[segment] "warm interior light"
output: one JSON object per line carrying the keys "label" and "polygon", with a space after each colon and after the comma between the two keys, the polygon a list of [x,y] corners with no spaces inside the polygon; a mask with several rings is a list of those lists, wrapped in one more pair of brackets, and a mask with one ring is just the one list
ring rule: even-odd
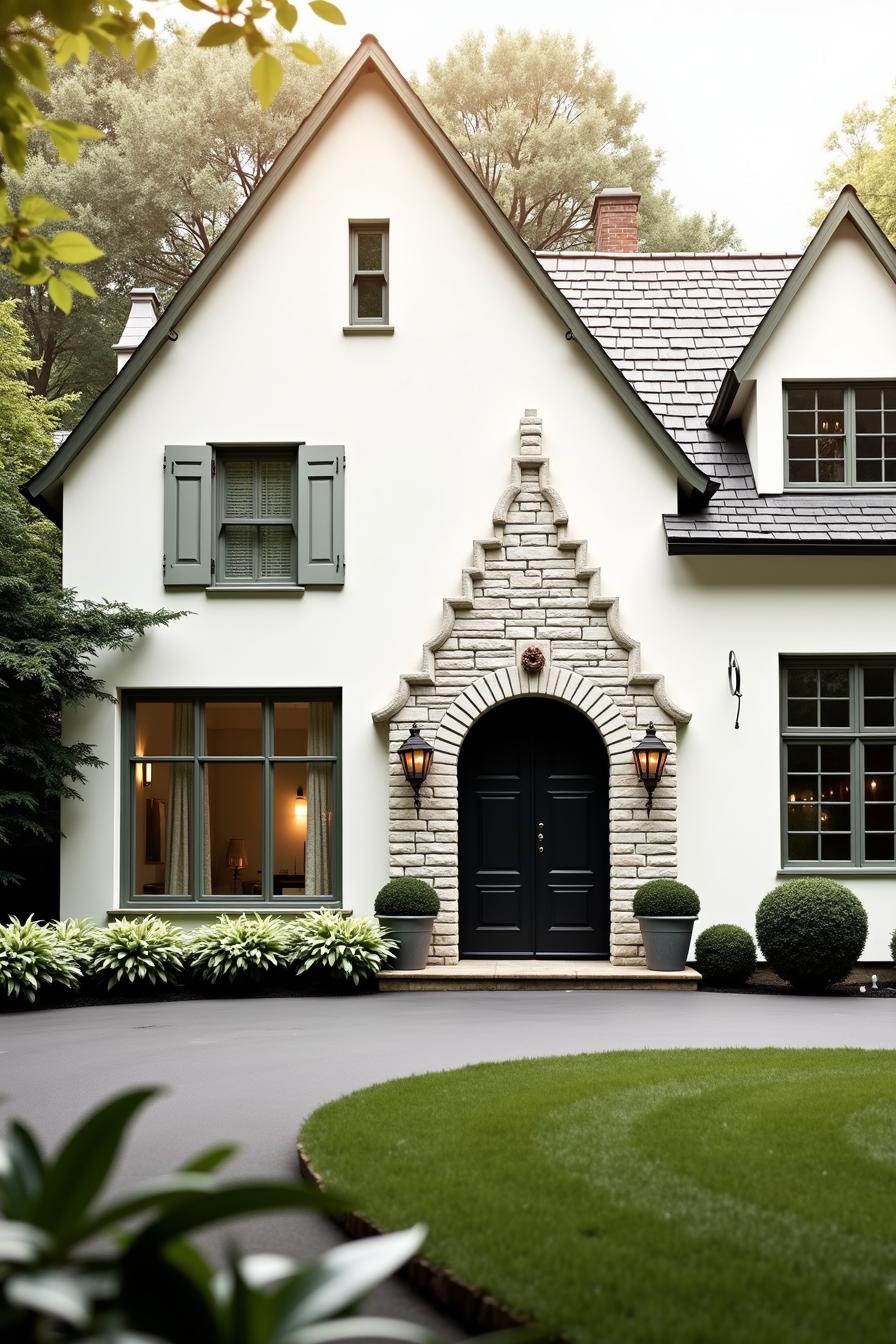
{"label": "warm interior light", "polygon": [[297,787],[294,808],[294,816],[296,823],[300,826],[307,826],[307,801],[302,787]]}

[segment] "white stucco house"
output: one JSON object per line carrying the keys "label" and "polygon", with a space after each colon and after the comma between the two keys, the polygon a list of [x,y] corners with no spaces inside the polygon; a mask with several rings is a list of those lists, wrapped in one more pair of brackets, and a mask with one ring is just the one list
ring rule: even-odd
{"label": "white stucco house", "polygon": [[[190,613],[99,668],[118,701],[69,712],[65,731],[94,743],[109,767],[91,774],[82,801],[63,805],[62,914],[96,917],[149,908],[191,920],[222,909],[298,910],[328,902],[367,913],[388,874],[429,878],[443,899],[432,956],[441,963],[480,956],[640,959],[631,893],[647,877],[677,874],[700,892],[704,920],[752,924],[757,902],[783,875],[827,873],[846,880],[870,912],[869,958],[883,960],[896,918],[896,624],[896,252],[848,187],[802,255],[650,255],[637,250],[637,195],[618,188],[595,200],[595,251],[531,255],[374,38],[361,44],[209,255],[162,313],[151,291],[139,291],[118,348],[120,371],[26,492],[64,531],[64,580],[82,595]],[[415,723],[435,751],[418,812],[395,753]],[[652,722],[670,754],[650,811],[631,753]],[[739,668],[742,702],[730,693],[730,654]]]}

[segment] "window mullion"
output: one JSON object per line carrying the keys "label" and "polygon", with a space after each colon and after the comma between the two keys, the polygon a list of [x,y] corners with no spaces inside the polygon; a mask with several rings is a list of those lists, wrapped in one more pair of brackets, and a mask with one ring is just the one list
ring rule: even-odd
{"label": "window mullion", "polygon": [[265,698],[262,702],[262,748],[265,760],[262,769],[262,896],[262,900],[268,904],[273,898],[273,797],[274,789],[272,757],[273,753],[274,706],[273,699]]}
{"label": "window mullion", "polygon": [[205,746],[204,731],[204,705],[198,697],[193,701],[193,752],[194,758],[192,772],[193,826],[193,901],[201,900],[203,893],[205,830],[204,822],[205,810],[205,768],[200,761],[200,755]]}

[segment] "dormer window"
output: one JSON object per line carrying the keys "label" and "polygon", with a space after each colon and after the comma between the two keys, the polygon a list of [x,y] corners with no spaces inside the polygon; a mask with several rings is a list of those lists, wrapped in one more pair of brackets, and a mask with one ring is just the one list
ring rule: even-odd
{"label": "dormer window", "polygon": [[896,489],[896,383],[822,384],[793,383],[785,386],[786,462],[786,483],[791,488],[853,488],[858,490],[880,488]]}

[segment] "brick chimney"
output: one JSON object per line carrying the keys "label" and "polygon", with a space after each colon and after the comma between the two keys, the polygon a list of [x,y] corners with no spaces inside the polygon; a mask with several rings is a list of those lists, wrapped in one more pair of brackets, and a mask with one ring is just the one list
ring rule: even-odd
{"label": "brick chimney", "polygon": [[640,194],[627,187],[605,187],[596,195],[592,211],[591,220],[594,226],[594,251],[603,252],[633,253],[637,250],[638,236],[638,209]]}
{"label": "brick chimney", "polygon": [[113,347],[117,355],[117,372],[120,372],[132,354],[140,344],[150,329],[157,321],[161,311],[158,296],[154,288],[134,288],[130,290],[131,308],[120,339]]}

